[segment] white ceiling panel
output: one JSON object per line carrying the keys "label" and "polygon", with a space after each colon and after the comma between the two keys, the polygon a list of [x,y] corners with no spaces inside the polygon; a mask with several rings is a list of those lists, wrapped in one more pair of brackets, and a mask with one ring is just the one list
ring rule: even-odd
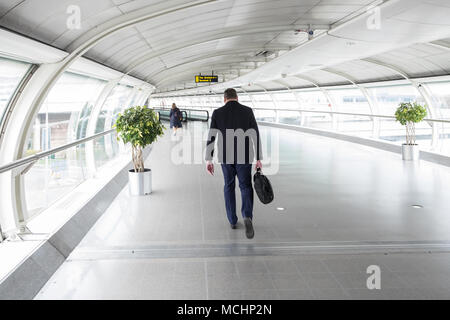
{"label": "white ceiling panel", "polygon": [[312,79],[316,83],[323,85],[343,84],[347,84],[350,82],[349,81],[341,76],[337,75],[321,70],[313,70],[308,72],[304,73],[308,78]]}
{"label": "white ceiling panel", "polygon": [[[159,16],[114,33],[89,50],[85,56],[123,72],[130,71],[129,67],[136,65],[136,69],[131,71],[131,75],[165,86],[159,89],[192,86],[193,76],[199,72],[210,72],[213,68],[221,76],[235,84],[242,82],[263,82],[271,89],[283,87],[283,83],[272,81],[277,79],[292,87],[312,86],[308,81],[295,77],[296,73],[302,75],[321,85],[349,83],[341,75],[345,75],[358,82],[397,79],[400,75],[391,69],[369,63],[363,59],[372,58],[395,67],[411,76],[424,76],[448,74],[450,65],[450,35],[450,2],[443,0],[404,0],[388,1],[382,5],[381,28],[373,31],[367,27],[367,7],[375,0],[221,0]],[[88,31],[98,30],[113,19],[124,18],[144,10],[173,7],[193,2],[186,0],[0,0],[0,25],[62,49],[72,48],[74,41],[79,42]],[[67,9],[71,4],[81,8],[81,29],[69,30],[66,25],[68,16]],[[296,29],[303,28],[312,23],[316,39],[308,42],[306,32],[295,33]],[[425,44],[432,41],[442,46]],[[325,33],[329,26],[333,28],[329,33]],[[339,28],[334,27],[344,22]]]}

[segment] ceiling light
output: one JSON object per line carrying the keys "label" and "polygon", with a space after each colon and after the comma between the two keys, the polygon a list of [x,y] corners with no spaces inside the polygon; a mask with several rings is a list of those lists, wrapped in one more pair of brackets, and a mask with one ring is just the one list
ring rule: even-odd
{"label": "ceiling light", "polygon": [[277,207],[276,209],[279,211],[285,211],[285,208],[283,207]]}
{"label": "ceiling light", "polygon": [[417,209],[421,209],[424,207],[421,205],[412,205],[413,208]]}

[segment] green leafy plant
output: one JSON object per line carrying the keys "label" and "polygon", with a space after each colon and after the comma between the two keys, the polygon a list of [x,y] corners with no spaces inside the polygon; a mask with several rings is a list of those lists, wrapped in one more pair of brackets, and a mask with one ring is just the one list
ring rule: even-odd
{"label": "green leafy plant", "polygon": [[397,110],[395,114],[396,120],[406,127],[406,145],[416,145],[415,124],[420,122],[427,116],[427,112],[425,107],[415,102],[411,103],[401,103]]}
{"label": "green leafy plant", "polygon": [[163,135],[164,125],[161,124],[155,111],[145,106],[135,106],[127,109],[122,113],[119,114],[114,126],[118,134],[118,140],[122,140],[125,144],[130,143],[132,146],[132,156],[135,172],[144,172],[144,168],[143,149],[147,146],[156,141],[158,137]]}

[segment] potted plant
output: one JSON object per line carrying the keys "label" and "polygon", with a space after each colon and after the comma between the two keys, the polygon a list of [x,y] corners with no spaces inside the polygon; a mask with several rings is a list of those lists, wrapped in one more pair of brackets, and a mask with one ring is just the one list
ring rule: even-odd
{"label": "potted plant", "polygon": [[122,113],[119,114],[114,126],[118,134],[117,140],[121,140],[126,144],[131,142],[132,150],[132,161],[135,169],[129,170],[129,189],[131,195],[144,195],[152,193],[151,173],[151,169],[145,168],[144,166],[143,149],[157,140],[158,137],[163,135],[164,126],[160,122],[156,113],[151,109],[147,107],[135,106],[127,109]]}
{"label": "potted plant", "polygon": [[425,107],[415,102],[412,103],[401,103],[397,110],[395,114],[396,120],[406,127],[406,143],[402,145],[402,156],[403,160],[410,161],[417,161],[419,158],[419,148],[417,143],[416,145],[415,124],[420,122],[427,116],[427,112]]}

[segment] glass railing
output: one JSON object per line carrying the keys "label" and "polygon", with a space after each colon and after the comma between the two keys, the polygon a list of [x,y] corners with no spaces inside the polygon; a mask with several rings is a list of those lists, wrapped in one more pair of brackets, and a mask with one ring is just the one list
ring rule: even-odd
{"label": "glass railing", "polygon": [[81,144],[45,157],[38,160],[28,172],[24,176],[24,191],[27,209],[25,219],[28,220],[52,205],[56,201],[75,189],[77,186],[88,178],[88,171],[85,154],[85,144]]}
{"label": "glass railing", "polygon": [[[321,130],[325,130],[350,135],[366,138],[388,141],[396,144],[400,144],[404,143],[405,137],[405,129],[401,124],[397,122],[394,116],[388,115],[346,112],[342,112],[327,110],[291,109],[253,108],[256,120],[263,122],[269,122],[299,126]],[[428,118],[416,125],[416,136],[422,150],[429,151],[447,156],[450,156],[450,119],[432,119]],[[185,107],[184,110],[203,110],[211,112],[216,108],[201,106]],[[433,135],[436,129],[438,134]]]}
{"label": "glass railing", "polygon": [[113,129],[55,148],[34,154],[0,167],[0,175],[8,174],[13,178],[17,176],[22,176],[21,196],[26,206],[22,212],[21,223],[26,222],[39,214],[73,191],[82,183],[100,173],[105,165],[111,163],[120,156],[126,153],[128,149],[117,141],[117,132]]}
{"label": "glass railing", "polygon": [[[329,111],[296,110],[288,109],[266,110],[258,108],[254,109],[256,119],[262,121],[294,125],[321,130],[325,130],[367,138],[383,140],[399,144],[404,143],[405,135],[405,129],[401,124],[397,122],[394,116],[365,114],[361,113],[352,113]],[[430,151],[450,156],[450,121],[446,120],[432,119],[425,119],[424,121],[416,125],[416,132],[417,140],[423,150]],[[438,141],[433,141],[433,125],[439,132]]]}

